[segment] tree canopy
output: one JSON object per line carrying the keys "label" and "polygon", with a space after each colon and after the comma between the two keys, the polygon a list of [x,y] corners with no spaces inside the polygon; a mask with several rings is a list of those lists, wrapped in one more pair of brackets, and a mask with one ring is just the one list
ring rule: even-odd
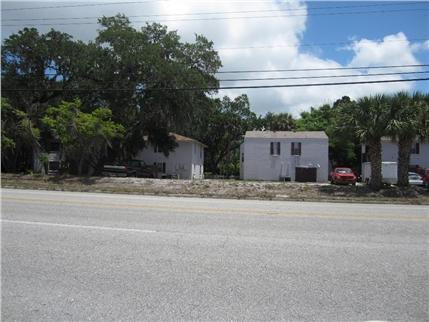
{"label": "tree canopy", "polygon": [[[174,132],[193,137],[206,145],[205,170],[215,173],[239,174],[239,147],[246,130],[288,131],[292,130],[325,131],[330,139],[330,158],[332,166],[351,166],[358,170],[360,161],[360,143],[369,143],[374,164],[379,163],[380,137],[388,135],[399,142],[400,184],[407,185],[406,172],[408,168],[411,142],[417,137],[428,138],[429,116],[428,94],[399,93],[393,96],[381,95],[361,98],[356,101],[344,96],[331,105],[327,104],[303,112],[297,120],[287,112],[275,113],[270,112],[258,117],[251,109],[247,96],[214,98],[219,84],[216,74],[222,64],[212,42],[197,33],[193,42],[184,42],[177,33],[158,23],[147,24],[136,30],[125,15],[99,18],[100,27],[96,38],[88,43],[76,40],[70,35],[53,29],[43,34],[35,28],[25,28],[4,40],[1,50],[2,58],[1,106],[2,126],[2,171],[20,171],[31,168],[38,153],[48,151],[51,140],[60,141],[70,172],[81,174],[99,170],[104,161],[126,161],[133,157],[147,142],[158,147],[167,155],[177,146],[169,133]],[[380,187],[380,178],[376,175],[374,187]]]}
{"label": "tree canopy", "polygon": [[232,99],[226,96],[221,99],[215,99],[206,112],[206,116],[203,122],[200,124],[199,129],[192,134],[207,145],[206,154],[206,170],[213,173],[234,174],[239,173],[239,148],[246,131],[254,129],[257,125],[257,118],[255,113],[251,111],[248,99],[246,95],[242,95]]}
{"label": "tree canopy", "polygon": [[[122,126],[124,131],[123,135],[113,140],[108,152],[109,159],[128,159],[145,145],[144,136],[149,138],[150,143],[161,146],[166,154],[175,147],[168,134],[172,129],[181,132],[191,127],[200,118],[206,116],[206,110],[213,103],[208,95],[215,91],[203,88],[218,88],[218,83],[215,74],[221,65],[220,59],[211,42],[201,35],[195,35],[195,41],[191,43],[181,41],[176,31],[168,31],[166,27],[159,24],[148,24],[139,30],[134,29],[127,17],[120,15],[113,17],[102,17],[99,21],[101,27],[95,41],[86,43],[75,40],[68,34],[53,30],[41,35],[36,28],[25,28],[5,40],[2,47],[2,94],[14,108],[24,112],[35,127],[42,130],[42,137],[49,136],[51,132],[45,131],[40,120],[46,115],[49,106],[58,106],[62,101],[73,102],[78,98],[82,113],[92,113],[102,107],[110,109],[112,121]],[[6,146],[10,143],[8,135],[3,135]]]}
{"label": "tree canopy", "polygon": [[111,121],[112,113],[108,108],[98,108],[89,113],[81,112],[81,103],[78,99],[73,102],[63,102],[56,106],[48,108],[42,122],[52,133],[55,138],[61,143],[66,159],[72,162],[72,165],[77,165],[77,169],[78,176],[82,174],[84,166],[90,171],[96,168],[100,159],[107,152],[106,148],[111,145],[111,139],[123,136],[124,127]]}

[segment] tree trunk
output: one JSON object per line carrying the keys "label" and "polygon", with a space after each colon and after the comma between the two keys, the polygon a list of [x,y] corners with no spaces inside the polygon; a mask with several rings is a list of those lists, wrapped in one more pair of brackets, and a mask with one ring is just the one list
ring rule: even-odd
{"label": "tree trunk", "polygon": [[369,152],[371,164],[371,176],[370,185],[373,190],[380,190],[382,185],[382,168],[381,145],[381,140],[379,139],[380,140],[376,140],[368,142],[370,146]]}
{"label": "tree trunk", "polygon": [[85,159],[84,156],[81,156],[80,161],[79,159],[78,170],[78,176],[82,176],[83,168]]}
{"label": "tree trunk", "polygon": [[408,174],[409,165],[410,161],[411,147],[413,140],[413,138],[399,138],[398,145],[398,186],[400,186],[404,187],[409,185]]}

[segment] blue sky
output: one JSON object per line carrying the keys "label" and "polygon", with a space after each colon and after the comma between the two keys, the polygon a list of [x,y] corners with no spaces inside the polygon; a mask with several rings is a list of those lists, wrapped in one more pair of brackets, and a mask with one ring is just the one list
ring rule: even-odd
{"label": "blue sky", "polygon": [[[307,29],[304,34],[303,42],[318,43],[323,43],[335,41],[345,41],[356,38],[381,39],[387,35],[402,32],[410,39],[420,38],[429,39],[429,2],[420,1],[417,5],[411,5],[412,1],[370,1],[366,2],[360,1],[309,1],[307,3],[310,15],[308,15],[307,25]],[[353,8],[354,11],[381,11],[398,10],[403,9],[405,10],[425,8],[427,10],[360,14],[350,15],[316,16],[312,16],[311,13],[326,12],[312,8],[339,6],[352,6],[354,5],[375,5],[372,7]],[[351,59],[351,53],[345,50],[341,50],[337,47],[322,47],[319,55],[326,59],[333,59],[345,64]],[[429,62],[428,53],[422,51],[416,55],[421,62]],[[353,9],[337,9],[338,12],[348,12]],[[391,6],[384,6],[387,4],[396,4]],[[377,7],[378,3],[382,6]]]}
{"label": "blue sky", "polygon": [[[48,26],[36,26],[42,33],[52,28],[71,34],[77,39],[87,41],[95,39],[98,26],[94,24],[75,24],[80,21],[95,22],[95,18],[87,20],[78,20],[74,18],[109,16],[122,13],[128,16],[154,14],[166,15],[159,18],[172,30],[177,30],[184,41],[193,41],[195,33],[202,34],[214,42],[223,63],[223,70],[333,68],[364,66],[419,64],[429,63],[429,2],[421,1],[416,5],[409,1],[383,1],[379,2],[345,1],[252,0],[183,0],[167,1],[156,0],[144,3],[82,7],[55,8],[51,9],[7,11],[7,9],[53,5],[57,6],[86,4],[82,2],[2,1],[2,39],[17,31],[31,21],[16,22],[6,21],[13,18],[26,19],[58,17],[58,21],[39,21],[34,23],[53,23]],[[379,93],[393,93],[400,90],[413,91],[417,90],[428,91],[429,82],[415,82],[319,87],[233,90],[221,90],[218,95],[236,96],[244,93],[249,96],[252,109],[259,114],[269,112],[289,112],[296,116],[313,106],[331,103],[345,94],[354,98]],[[309,73],[299,72],[242,74],[233,76],[249,77],[343,75],[361,73],[360,71],[342,71],[330,72],[322,71]],[[171,15],[207,12],[236,12],[245,10],[254,11],[249,13],[211,15],[207,17],[231,17],[224,20],[212,20],[184,21]],[[230,86],[288,84],[298,81],[272,81],[223,83]],[[143,27],[145,18],[131,18],[135,28]],[[261,16],[282,16],[274,17],[236,19],[237,16]],[[329,46],[305,46],[309,43],[334,43]],[[339,78],[344,81],[364,80],[364,77],[352,78]],[[221,74],[219,78],[231,78],[233,75]],[[322,80],[327,82],[340,80],[338,78]],[[65,22],[74,22],[70,25],[57,25]],[[386,79],[386,76],[374,77],[372,79]],[[8,28],[7,24],[21,24]],[[398,72],[399,68],[385,71]],[[354,14],[340,14],[350,11]],[[386,11],[373,13],[367,11]],[[99,0],[106,3],[110,0]],[[396,76],[403,79],[407,76]]]}

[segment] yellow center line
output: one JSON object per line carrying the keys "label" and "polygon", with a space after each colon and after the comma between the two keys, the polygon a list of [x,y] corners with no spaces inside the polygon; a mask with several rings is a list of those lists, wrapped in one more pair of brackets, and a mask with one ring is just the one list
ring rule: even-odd
{"label": "yellow center line", "polygon": [[149,204],[128,204],[106,203],[78,200],[64,200],[14,197],[3,197],[2,201],[17,201],[21,203],[31,204],[32,203],[44,204],[78,206],[87,206],[104,209],[148,209],[162,211],[171,211],[183,213],[202,213],[225,214],[263,215],[289,217],[312,218],[337,219],[348,220],[383,220],[406,221],[411,221],[424,222],[428,221],[428,216],[424,214],[415,216],[386,214],[378,214],[374,215],[370,214],[350,213],[344,215],[327,213],[303,211],[296,210],[288,211],[265,210],[250,208],[219,208],[193,207],[186,207]]}

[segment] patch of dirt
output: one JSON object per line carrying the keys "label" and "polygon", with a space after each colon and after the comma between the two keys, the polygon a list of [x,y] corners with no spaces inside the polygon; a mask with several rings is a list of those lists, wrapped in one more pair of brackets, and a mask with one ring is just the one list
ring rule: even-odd
{"label": "patch of dirt", "polygon": [[22,175],[12,174],[2,174],[1,182],[2,187],[51,190],[78,191],[162,195],[172,195],[221,198],[254,199],[281,200],[326,201],[351,202],[423,204],[429,204],[429,191],[422,187],[399,188],[395,186],[386,187],[378,191],[373,191],[366,185],[347,186],[326,184],[286,182],[275,182],[224,180],[215,179],[205,180],[150,179],[140,178],[94,177],[54,176]]}

